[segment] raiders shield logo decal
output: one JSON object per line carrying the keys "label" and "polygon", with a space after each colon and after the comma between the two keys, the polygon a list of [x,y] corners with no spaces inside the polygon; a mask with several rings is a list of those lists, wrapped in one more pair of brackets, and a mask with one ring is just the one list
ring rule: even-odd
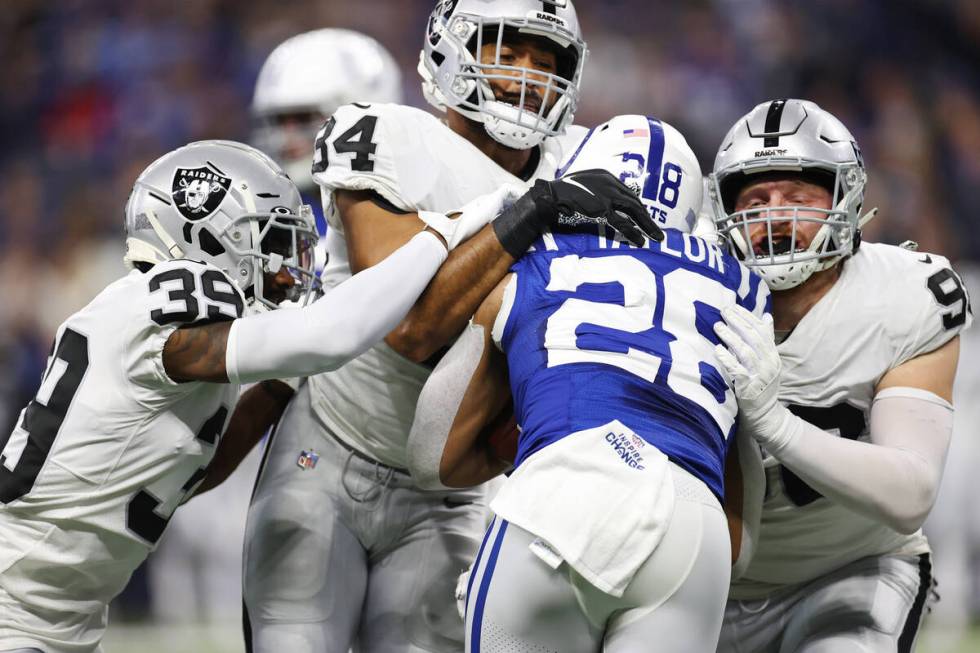
{"label": "raiders shield logo decal", "polygon": [[190,169],[177,167],[172,184],[172,197],[179,212],[189,220],[198,220],[208,216],[215,211],[226,195],[231,183],[231,179],[215,172],[211,168],[203,167]]}

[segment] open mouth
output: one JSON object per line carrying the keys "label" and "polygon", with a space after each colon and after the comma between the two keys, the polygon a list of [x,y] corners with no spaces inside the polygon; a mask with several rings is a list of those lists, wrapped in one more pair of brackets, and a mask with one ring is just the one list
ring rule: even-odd
{"label": "open mouth", "polygon": [[757,257],[779,256],[791,253],[798,253],[807,250],[807,244],[798,238],[795,243],[795,249],[792,237],[789,235],[773,235],[771,242],[771,252],[769,245],[769,240],[764,236],[757,238],[753,244],[753,251]]}
{"label": "open mouth", "polygon": [[500,97],[500,101],[525,110],[526,111],[535,114],[539,112],[542,104],[540,98],[534,95],[526,94],[522,105],[520,95],[505,95]]}

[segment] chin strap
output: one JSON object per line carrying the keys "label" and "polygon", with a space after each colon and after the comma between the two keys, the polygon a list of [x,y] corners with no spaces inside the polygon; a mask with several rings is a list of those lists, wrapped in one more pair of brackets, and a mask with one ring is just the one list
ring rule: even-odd
{"label": "chin strap", "polygon": [[871,221],[877,214],[879,209],[876,207],[870,210],[859,218],[858,225],[859,229]]}
{"label": "chin strap", "polygon": [[164,228],[156,216],[152,209],[146,208],[144,214],[152,227],[155,233],[167,249],[171,257],[177,259],[184,257],[184,252]]}

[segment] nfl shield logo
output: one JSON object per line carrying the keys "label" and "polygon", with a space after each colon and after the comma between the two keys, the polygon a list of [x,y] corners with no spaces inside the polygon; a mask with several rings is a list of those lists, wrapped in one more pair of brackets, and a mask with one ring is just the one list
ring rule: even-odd
{"label": "nfl shield logo", "polygon": [[303,469],[314,469],[319,459],[319,455],[313,450],[303,450],[300,455],[297,461],[297,466]]}
{"label": "nfl shield logo", "polygon": [[175,172],[172,184],[172,197],[179,212],[186,218],[190,220],[197,220],[207,217],[216,210],[226,195],[231,183],[231,179],[208,167],[190,168],[177,167]]}

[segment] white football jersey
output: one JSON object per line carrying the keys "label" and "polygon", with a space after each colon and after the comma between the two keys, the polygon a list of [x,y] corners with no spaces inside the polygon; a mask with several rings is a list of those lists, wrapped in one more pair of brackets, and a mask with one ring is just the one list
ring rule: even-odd
{"label": "white football jersey", "polygon": [[104,630],[106,604],[123,589],[133,571],[155,546],[174,510],[199,485],[238,397],[238,385],[196,382],[176,383],[167,376],[162,361],[162,349],[171,332],[182,325],[241,317],[244,297],[220,269],[200,263],[182,260],[160,263],[145,274],[135,271],[105,288],[94,300],[60,325],[44,378],[34,399],[23,411],[14,430],[0,445],[0,650],[28,635],[52,651],[87,651],[96,646]]}
{"label": "white football jersey", "polygon": [[[944,257],[877,243],[863,243],[856,254],[844,262],[839,280],[778,347],[783,366],[779,399],[801,418],[841,437],[869,441],[870,410],[876,386],[886,372],[915,357],[940,347],[972,323],[968,297],[961,281]],[[766,459],[767,487],[758,546],[746,573],[732,585],[731,598],[750,599],[767,595],[782,586],[810,581],[862,557],[884,554],[919,554],[930,550],[921,531],[906,536],[823,497],[771,457]]]}
{"label": "white football jersey", "polygon": [[[373,190],[399,210],[452,212],[474,198],[498,189],[504,183],[532,184],[537,178],[552,179],[560,163],[569,156],[585,135],[586,128],[571,126],[565,135],[546,139],[540,147],[539,165],[529,180],[521,180],[504,170],[472,144],[429,113],[411,107],[389,104],[354,104],[341,107],[317,136],[314,166],[316,181],[321,185],[328,222],[327,249],[330,257],[323,274],[324,286],[331,287],[351,276],[343,228],[331,198],[334,190]],[[313,409],[333,433],[355,448],[388,465],[405,469],[405,443],[413,420],[417,398],[431,369],[407,360],[382,342],[340,369],[310,378]]]}

